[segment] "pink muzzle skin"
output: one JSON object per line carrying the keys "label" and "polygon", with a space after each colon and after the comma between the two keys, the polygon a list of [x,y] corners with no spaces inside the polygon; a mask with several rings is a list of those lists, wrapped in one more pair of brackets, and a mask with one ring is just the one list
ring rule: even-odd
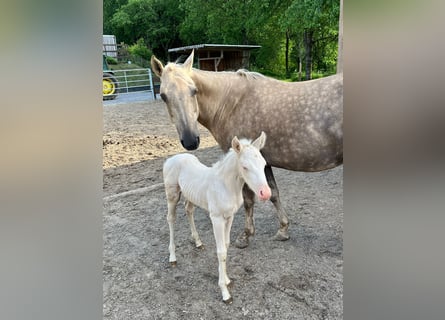
{"label": "pink muzzle skin", "polygon": [[264,185],[266,186],[261,187],[258,193],[258,195],[259,199],[265,201],[270,199],[271,195],[271,190],[269,186],[268,185]]}

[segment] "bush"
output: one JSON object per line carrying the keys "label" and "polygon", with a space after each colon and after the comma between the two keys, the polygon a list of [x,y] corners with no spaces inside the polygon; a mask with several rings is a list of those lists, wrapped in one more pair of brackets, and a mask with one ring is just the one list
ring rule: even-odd
{"label": "bush", "polygon": [[118,63],[118,62],[115,58],[108,56],[106,56],[106,60],[109,65],[117,65]]}
{"label": "bush", "polygon": [[146,45],[143,38],[141,38],[134,44],[130,46],[129,47],[128,49],[131,55],[137,56],[142,58],[146,60],[150,60],[152,53],[151,51]]}

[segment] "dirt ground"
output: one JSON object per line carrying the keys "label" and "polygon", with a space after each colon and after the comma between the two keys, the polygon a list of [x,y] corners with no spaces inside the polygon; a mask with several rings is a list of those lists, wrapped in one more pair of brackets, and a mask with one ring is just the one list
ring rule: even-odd
{"label": "dirt ground", "polygon": [[[279,225],[271,202],[255,204],[256,233],[247,249],[239,249],[232,245],[228,252],[227,271],[234,284],[231,290],[233,305],[223,304],[218,283],[218,266],[211,222],[206,212],[197,208],[195,215],[197,229],[205,246],[204,250],[196,249],[191,241],[190,231],[182,201],[178,208],[176,227],[176,252],[178,263],[176,268],[170,267],[168,261],[169,230],[166,220],[167,207],[162,182],[162,164],[168,156],[185,151],[180,146],[175,128],[170,122],[164,104],[159,101],[104,106],[103,169],[104,206],[103,221],[103,311],[104,319],[339,319],[343,319],[343,201],[343,166],[319,173],[305,173],[274,169],[282,201],[290,220],[290,240],[283,242],[272,241]],[[211,165],[223,155],[206,129],[201,128],[201,147],[194,153],[204,164]],[[244,227],[244,212],[241,208],[236,215],[232,229],[232,242]]]}

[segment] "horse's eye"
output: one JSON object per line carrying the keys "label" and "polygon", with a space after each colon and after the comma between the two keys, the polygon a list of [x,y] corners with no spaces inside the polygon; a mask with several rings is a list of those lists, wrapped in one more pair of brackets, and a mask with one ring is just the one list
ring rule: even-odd
{"label": "horse's eye", "polygon": [[248,171],[248,168],[246,166],[242,166],[242,167],[244,171]]}
{"label": "horse's eye", "polygon": [[162,100],[165,102],[167,102],[167,95],[166,97],[165,93],[161,93],[160,95]]}
{"label": "horse's eye", "polygon": [[196,95],[198,91],[196,88],[192,88],[191,91],[191,95],[192,97]]}

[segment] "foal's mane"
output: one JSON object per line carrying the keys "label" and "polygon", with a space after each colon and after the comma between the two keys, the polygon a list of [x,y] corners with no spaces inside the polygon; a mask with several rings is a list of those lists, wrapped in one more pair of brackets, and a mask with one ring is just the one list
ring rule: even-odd
{"label": "foal's mane", "polygon": [[[225,169],[232,168],[236,161],[237,160],[236,153],[231,147],[228,152],[220,158],[220,160],[212,165],[212,166],[216,171],[220,173],[225,171]],[[251,140],[243,138],[239,140],[242,146],[246,146],[251,145]]]}

